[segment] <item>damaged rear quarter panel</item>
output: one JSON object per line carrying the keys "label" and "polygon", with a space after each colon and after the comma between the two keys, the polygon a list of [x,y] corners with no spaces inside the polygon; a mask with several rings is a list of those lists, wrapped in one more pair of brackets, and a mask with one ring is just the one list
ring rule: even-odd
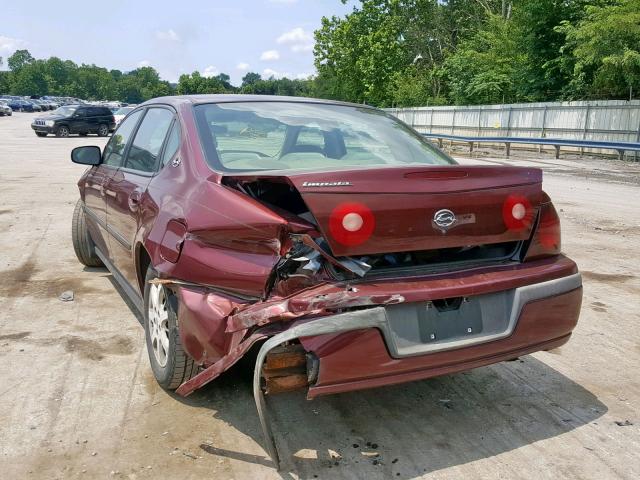
{"label": "damaged rear quarter panel", "polygon": [[229,297],[199,288],[177,287],[177,291],[180,302],[178,312],[180,337],[183,347],[196,362],[201,365],[208,365],[214,363],[227,354],[231,347],[233,336],[225,333],[227,322],[227,316],[239,305]]}
{"label": "damaged rear quarter panel", "polygon": [[157,259],[156,268],[162,278],[175,279],[201,285],[201,288],[176,288],[181,301],[178,312],[179,332],[185,349],[198,363],[207,365],[216,362],[228,352],[238,334],[225,333],[228,315],[238,307],[258,300],[264,297],[274,267],[280,258],[281,237],[286,223],[282,218],[244,198],[220,185],[205,180],[182,207],[189,212],[188,218],[180,220],[186,224],[186,232],[181,243],[181,252],[175,264],[166,260],[160,255],[162,244],[153,242],[155,238],[164,239],[167,225],[173,220],[172,207],[179,203],[165,199],[165,208],[160,207],[160,213],[147,242],[151,245],[152,259]]}
{"label": "damaged rear quarter panel", "polygon": [[140,223],[132,256],[137,268],[141,286],[145,275],[144,268],[140,261],[142,249],[146,250],[160,278],[179,280],[192,284],[200,284],[200,288],[173,287],[182,299],[178,316],[180,335],[189,354],[200,363],[211,364],[226,354],[241,333],[225,333],[227,315],[235,308],[264,298],[274,268],[280,258],[280,248],[287,221],[263,205],[249,197],[220,184],[220,175],[212,171],[205,162],[200,145],[194,139],[198,138],[190,106],[184,106],[181,113],[182,141],[178,155],[190,161],[183,161],[175,167],[167,164],[150,180],[141,210]]}
{"label": "damaged rear quarter panel", "polygon": [[[202,286],[191,288],[182,286],[174,287],[180,299],[178,315],[180,337],[185,350],[199,365],[210,365],[226,355],[244,333],[226,333],[227,316],[237,308],[263,298],[274,267],[280,258],[280,240],[286,221],[250,199],[246,199],[218,184],[205,180],[187,197],[180,201],[168,196],[160,199],[159,213],[145,244],[151,255],[152,261],[161,278],[180,280]],[[185,225],[184,238],[179,239],[181,247],[175,263],[166,259],[167,246],[162,244],[169,226],[176,220]]]}
{"label": "damaged rear quarter panel", "polygon": [[[256,202],[213,182],[203,179],[195,188],[180,199],[166,195],[158,199],[159,210],[154,225],[144,243],[160,276],[164,278],[173,278],[215,287],[243,296],[258,298],[263,296],[272,271],[280,256],[280,244],[286,221]],[[187,229],[183,239],[172,239],[181,242],[180,255],[171,258],[175,263],[166,259],[167,245],[163,245],[168,226],[175,221],[183,223]]]}

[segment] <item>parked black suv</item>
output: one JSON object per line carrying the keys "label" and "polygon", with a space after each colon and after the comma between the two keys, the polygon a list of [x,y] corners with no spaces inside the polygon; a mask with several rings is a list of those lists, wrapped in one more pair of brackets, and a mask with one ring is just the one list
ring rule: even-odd
{"label": "parked black suv", "polygon": [[66,137],[73,133],[77,133],[81,135],[86,135],[89,133],[95,133],[99,136],[106,136],[115,129],[115,119],[110,109],[106,107],[86,105],[67,105],[58,108],[50,114],[46,116],[38,117],[34,119],[31,125],[37,136],[43,137],[50,133],[54,134],[59,137]]}

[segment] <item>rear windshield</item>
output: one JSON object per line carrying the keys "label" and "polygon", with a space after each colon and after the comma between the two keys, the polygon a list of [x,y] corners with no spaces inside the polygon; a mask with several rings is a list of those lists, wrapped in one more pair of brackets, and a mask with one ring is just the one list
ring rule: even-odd
{"label": "rear windshield", "polygon": [[347,167],[362,167],[416,165],[446,165],[454,163],[451,159],[436,149],[419,135],[386,113],[371,108],[297,102],[275,102],[263,101],[196,105],[195,109],[199,132],[208,161],[214,169],[224,171],[289,170],[309,169],[319,171]]}

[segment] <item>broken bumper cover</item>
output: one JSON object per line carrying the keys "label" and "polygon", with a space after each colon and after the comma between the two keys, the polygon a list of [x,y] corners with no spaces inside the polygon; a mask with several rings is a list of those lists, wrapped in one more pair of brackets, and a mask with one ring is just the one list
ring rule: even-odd
{"label": "broken bumper cover", "polygon": [[[306,350],[313,350],[320,359],[320,385],[311,387],[309,396],[385,385],[435,376],[493,363],[542,349],[555,347],[567,341],[577,321],[582,295],[582,281],[579,272],[568,276],[516,288],[488,301],[486,320],[489,324],[488,333],[480,331],[467,337],[453,336],[450,340],[418,341],[420,337],[406,323],[419,322],[420,318],[404,317],[405,325],[400,327],[390,313],[394,306],[376,307],[307,320],[298,321],[286,330],[268,339],[259,351],[254,372],[253,388],[255,400],[264,434],[267,451],[278,467],[279,460],[261,385],[261,372],[266,357],[270,350],[285,342],[300,338]],[[365,333],[383,339],[388,363],[395,363],[398,369],[385,372],[383,366],[377,368],[375,358],[371,358],[358,342],[342,340],[343,348],[325,348],[345,332]],[[499,307],[504,307],[506,314],[503,322],[496,321],[490,313],[498,314]],[[520,318],[527,315],[525,329],[520,329]],[[536,306],[533,313],[525,311],[532,305]],[[362,366],[355,359],[368,359]],[[364,364],[364,369],[358,379],[358,371]],[[326,355],[317,350],[325,350],[332,353]],[[510,337],[521,337],[512,342]],[[548,325],[548,319],[557,324]],[[540,323],[535,334],[537,319]],[[344,372],[342,378],[338,371]],[[343,362],[348,362],[349,368]]]}

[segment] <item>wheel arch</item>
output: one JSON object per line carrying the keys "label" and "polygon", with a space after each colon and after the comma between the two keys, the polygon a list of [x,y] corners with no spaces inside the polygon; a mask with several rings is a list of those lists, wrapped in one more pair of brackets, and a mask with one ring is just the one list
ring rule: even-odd
{"label": "wheel arch", "polygon": [[146,273],[148,268],[151,264],[151,257],[148,252],[144,246],[141,242],[136,245],[135,253],[136,271],[138,285],[141,295],[145,294],[144,293],[144,285]]}

